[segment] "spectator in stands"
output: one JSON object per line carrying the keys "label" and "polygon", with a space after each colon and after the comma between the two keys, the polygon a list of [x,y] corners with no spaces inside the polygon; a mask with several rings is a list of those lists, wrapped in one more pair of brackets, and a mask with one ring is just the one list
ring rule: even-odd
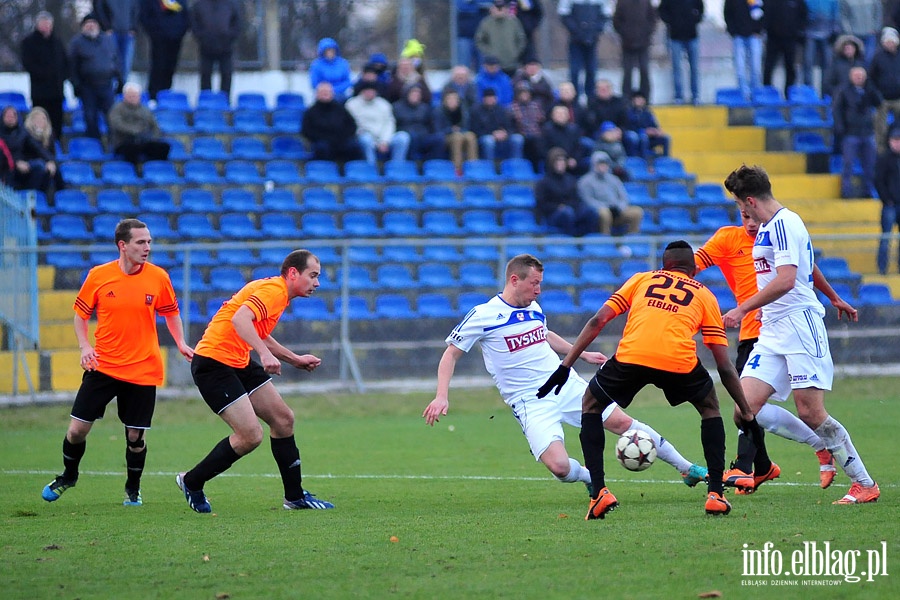
{"label": "spectator in stands", "polygon": [[421,87],[415,84],[408,87],[404,94],[404,98],[392,104],[397,130],[407,132],[410,138],[409,153],[409,158],[423,160],[445,158],[445,142],[444,135],[436,130],[432,105],[423,101],[423,95]]}
{"label": "spectator in stands", "polygon": [[763,7],[756,3],[752,9],[748,0],[725,0],[723,10],[726,27],[727,31],[732,38],[733,54],[733,61],[738,85],[745,100],[751,100],[751,90],[762,86],[762,53]]}
{"label": "spectator in stands", "polygon": [[833,46],[833,55],[830,67],[823,83],[823,97],[826,93],[833,98],[837,92],[849,79],[850,69],[855,66],[865,66],[863,55],[863,42],[853,35],[841,35],[836,40]]}
{"label": "spectator in stands", "polygon": [[[851,198],[860,195],[871,197],[874,187],[874,170],[876,155],[876,149],[873,113],[882,103],[881,94],[868,79],[866,70],[861,66],[851,68],[848,82],[838,90],[833,100],[834,133],[842,138],[842,162],[841,193],[843,198]],[[860,162],[863,172],[863,187],[861,191],[854,188],[853,181],[853,169],[856,159]]]}
{"label": "spectator in stands", "polygon": [[0,184],[9,187],[13,185],[12,181],[15,171],[15,163],[10,152],[3,139],[0,137]]}
{"label": "spectator in stands", "polygon": [[467,110],[471,110],[477,103],[479,94],[477,86],[472,77],[471,72],[468,67],[461,65],[457,65],[451,69],[450,78],[442,89],[442,95],[451,92],[455,92],[459,97],[462,104]]}
{"label": "spectator in stands", "polygon": [[[24,127],[31,137],[37,141],[40,145],[51,157],[51,161],[54,165],[58,165],[57,157],[56,140],[50,119],[46,110],[42,107],[38,106],[34,106],[29,112],[24,121]],[[60,171],[58,168],[52,168],[53,187],[56,192],[65,188],[65,184]]]}
{"label": "spectator in stands", "polygon": [[398,61],[390,80],[385,97],[388,102],[393,103],[402,99],[408,86],[417,85],[421,88],[424,103],[431,104],[432,100],[432,93],[426,80],[416,68],[412,58],[401,58]]}
{"label": "spectator in stands", "polygon": [[553,87],[552,83],[538,60],[534,58],[525,63],[522,67],[518,69],[512,79],[512,85],[514,86],[522,81],[527,82],[531,89],[533,99],[537,102],[545,112],[549,111],[555,100]]}
{"label": "spectator in stands", "polygon": [[363,83],[368,82],[374,84],[378,91],[378,95],[383,97],[387,90],[387,84],[379,80],[377,71],[375,66],[367,63],[364,67],[357,80],[354,84],[352,90],[352,95],[354,96],[359,94]]}
{"label": "spectator in stands", "polygon": [[838,7],[838,0],[805,0],[808,10],[808,17],[805,29],[806,39],[803,58],[803,75],[805,84],[815,88],[813,70],[815,66],[819,67],[823,84],[820,88],[820,95],[824,93],[824,81],[830,66],[832,56],[831,43],[840,30]]}
{"label": "spectator in stands", "polygon": [[141,103],[141,87],[134,83],[127,83],[123,90],[123,98],[112,107],[109,113],[109,147],[118,155],[137,166],[147,160],[167,160],[170,149],[170,144],[160,139],[160,130],[152,111]]}
{"label": "spectator in stands", "polygon": [[703,0],[661,0],[658,11],[660,18],[667,26],[673,72],[674,94],[674,101],[679,104],[684,102],[684,96],[681,65],[682,55],[686,56],[690,70],[691,102],[695,105],[700,103],[699,43],[697,26],[703,19],[704,9]]}
{"label": "spectator in stands", "polygon": [[766,48],[763,72],[763,86],[772,86],[772,77],[775,66],[780,56],[785,71],[784,94],[787,98],[788,90],[795,83],[796,77],[796,50],[798,42],[802,43],[802,36],[807,20],[807,7],[804,0],[766,0],[764,7],[763,23],[766,34]]}
{"label": "spectator in stands", "polygon": [[74,89],[75,95],[81,99],[87,137],[100,139],[99,120],[100,113],[106,116],[114,101],[114,88],[121,79],[115,43],[111,36],[100,35],[100,27],[96,16],[92,12],[82,19],[81,32],[72,39],[69,50],[71,70],[69,77]]}
{"label": "spectator in stands", "polygon": [[127,80],[133,63],[135,38],[138,26],[140,6],[139,8],[139,0],[94,0],[94,9],[99,21],[102,30],[112,35],[115,41],[119,60],[119,70],[121,77],[118,93],[122,91],[122,87]]}
{"label": "spectator in stands", "polygon": [[470,112],[468,107],[462,102],[458,93],[454,89],[442,92],[440,109],[435,113],[435,131],[444,136],[445,143],[458,174],[462,173],[464,161],[478,159],[478,140],[471,128]]}
{"label": "spectator in stands", "polygon": [[492,4],[483,0],[455,0],[456,9],[457,31],[456,47],[457,51],[456,62],[476,73],[481,63],[474,37],[479,25],[488,12],[487,5]]}
{"label": "spectator in stands", "polygon": [[32,106],[38,106],[44,108],[49,116],[55,138],[61,138],[63,124],[64,84],[69,74],[69,57],[63,44],[54,33],[54,18],[49,12],[43,11],[37,14],[35,21],[35,30],[23,39],[21,46],[21,58],[24,69],[29,74],[30,84],[30,94]]}
{"label": "spectator in stands", "polygon": [[614,94],[612,83],[609,79],[599,79],[596,84],[594,94],[588,101],[587,108],[583,113],[581,127],[584,135],[596,139],[599,127],[603,122],[610,121],[623,130],[627,120],[627,106],[623,98]]}
{"label": "spectator in stands", "polygon": [[[575,85],[577,95],[589,95],[594,88],[597,69],[597,44],[608,18],[603,0],[559,0],[557,7],[557,13],[569,34],[568,53],[570,81]],[[581,77],[582,71],[584,75],[583,84]]]}
{"label": "spectator in stands", "polygon": [[491,6],[489,15],[481,21],[476,32],[475,41],[479,52],[483,57],[491,56],[497,58],[502,70],[511,77],[520,65],[520,58],[527,45],[526,35],[519,20],[515,18],[509,9],[509,0],[494,0]]}
{"label": "spectator in stands", "polygon": [[375,71],[377,75],[377,81],[385,86],[390,82],[392,74],[389,68],[388,60],[385,54],[380,52],[376,52],[369,55],[366,65],[371,66]]}
{"label": "spectator in stands", "polygon": [[[881,226],[883,236],[891,235],[895,224],[900,228],[900,122],[894,122],[888,134],[888,145],[886,149],[877,159],[874,186],[882,203]],[[884,276],[888,272],[889,240],[884,237],[880,242],[877,258],[878,272]]]}
{"label": "spectator in stands", "polygon": [[543,8],[540,0],[511,0],[509,4],[511,10],[522,26],[526,40],[526,45],[520,56],[520,62],[526,64],[530,61],[537,61],[538,58],[534,41],[534,34],[543,18]]}
{"label": "spectator in stands", "polygon": [[139,17],[141,25],[149,40],[150,62],[147,89],[150,100],[155,101],[159,91],[171,89],[178,62],[183,39],[190,27],[189,13],[186,7],[186,0],[141,0]]}
{"label": "spectator in stands", "polygon": [[49,192],[57,166],[52,156],[36,139],[32,137],[20,122],[18,111],[12,106],[8,106],[3,109],[0,121],[0,138],[5,144],[14,162],[14,171],[12,177],[12,187],[17,190],[39,190],[45,193]]}
{"label": "spectator in stands", "polygon": [[483,91],[481,102],[473,108],[471,119],[472,130],[478,138],[480,155],[483,159],[492,160],[507,158],[523,158],[524,137],[514,131],[514,126],[510,110],[503,106],[499,105],[496,91],[492,88],[488,88]]}
{"label": "spectator in stands", "polygon": [[542,144],[546,152],[542,152],[544,156],[554,147],[563,149],[567,155],[567,169],[575,175],[580,175],[588,171],[589,165],[588,149],[583,144],[580,130],[577,125],[569,122],[569,111],[563,104],[556,104],[551,108],[548,120],[542,125],[541,138]]}
{"label": "spectator in stands", "polygon": [[877,48],[877,36],[883,25],[883,8],[881,0],[839,0],[840,22],[840,28],[843,33],[854,35],[862,41],[864,49],[863,57],[865,64],[869,64]]}
{"label": "spectator in stands", "polygon": [[610,166],[613,174],[624,182],[629,181],[630,177],[626,168],[626,160],[627,154],[622,142],[623,138],[623,131],[611,121],[606,121],[601,124],[598,137],[594,146],[594,150],[604,152],[609,156],[611,161]]}
{"label": "spectator in stands", "polygon": [[483,64],[475,79],[475,82],[479,97],[483,96],[485,90],[490,88],[494,90],[498,103],[505,107],[511,105],[514,98],[512,81],[510,77],[500,69],[500,62],[496,57],[490,56],[486,56]]}
{"label": "spectator in stands", "polygon": [[625,97],[630,97],[634,88],[632,82],[634,69],[638,68],[640,80],[639,90],[645,97],[650,98],[649,50],[658,19],[656,10],[650,0],[618,0],[613,17],[613,25],[615,30],[619,35],[621,43],[623,76],[622,93]]}
{"label": "spectator in stands", "polygon": [[630,205],[628,195],[621,181],[611,172],[612,160],[605,152],[597,151],[590,157],[592,169],[578,179],[577,188],[579,199],[594,210],[598,215],[600,233],[610,235],[613,227],[625,227],[628,233],[638,233],[643,215],[643,210],[639,207]]}
{"label": "spectator in stands", "polygon": [[365,155],[365,160],[375,166],[379,158],[383,159],[388,157],[392,160],[406,160],[410,141],[408,133],[396,131],[396,123],[391,104],[385,99],[378,95],[376,82],[366,81],[360,85],[359,94],[349,99],[344,105],[353,117],[357,125],[356,135]]}
{"label": "spectator in stands", "polygon": [[585,135],[582,125],[584,118],[584,109],[578,101],[574,85],[567,81],[559,84],[556,91],[557,99],[555,104],[561,104],[567,108],[570,122],[578,126],[582,135]]}
{"label": "spectator in stands", "polygon": [[410,59],[417,72],[424,78],[425,74],[425,54],[426,46],[417,39],[413,38],[406,42],[400,54],[400,58]]}
{"label": "spectator in stands", "polygon": [[524,143],[524,157],[531,161],[535,171],[539,171],[539,166],[543,156],[542,126],[546,119],[546,115],[539,105],[532,98],[529,84],[520,81],[515,90],[515,98],[511,108],[511,112],[515,131],[523,137]]}
{"label": "spectator in stands", "polygon": [[191,30],[199,46],[200,60],[200,90],[212,90],[212,74],[214,65],[218,65],[220,76],[220,90],[230,97],[233,69],[233,52],[244,26],[243,5],[237,0],[197,0],[192,4],[190,12]]}
{"label": "spectator in stands", "polygon": [[309,142],[315,159],[342,162],[363,159],[363,152],[357,137],[358,124],[345,105],[338,101],[331,83],[327,81],[320,81],[315,89],[315,101],[303,114],[300,133]]}
{"label": "spectator in stands", "polygon": [[309,69],[310,85],[317,90],[320,83],[325,82],[331,84],[333,91],[333,97],[338,101],[343,103],[349,95],[353,85],[350,65],[348,61],[340,55],[340,49],[338,44],[333,38],[325,37],[318,42],[317,51],[317,58],[312,61]]}
{"label": "spectator in stands", "polygon": [[660,127],[658,122],[644,97],[637,91],[632,97],[629,110],[624,141],[626,152],[629,156],[640,156],[644,158],[654,158],[656,154],[655,149],[659,148],[662,155],[666,157],[669,153],[670,138]]}
{"label": "spectator in stands", "polygon": [[598,231],[598,214],[579,198],[576,177],[567,170],[568,158],[564,150],[554,147],[548,153],[546,161],[546,173],[535,185],[535,208],[538,220],[566,235],[579,236]]}
{"label": "spectator in stands", "polygon": [[887,146],[887,117],[889,111],[893,113],[895,123],[900,117],[900,53],[897,48],[900,43],[900,35],[896,29],[891,27],[885,27],[881,36],[881,48],[875,53],[868,70],[870,80],[883,97],[883,101],[878,109],[874,123],[876,140],[879,150],[884,151]]}

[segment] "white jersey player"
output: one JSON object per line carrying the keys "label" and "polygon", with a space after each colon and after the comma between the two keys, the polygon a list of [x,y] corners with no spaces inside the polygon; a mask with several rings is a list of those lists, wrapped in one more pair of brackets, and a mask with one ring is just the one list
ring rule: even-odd
{"label": "white jersey player", "polygon": [[[877,484],[869,475],[845,428],[825,411],[824,392],[832,388],[833,366],[823,319],[825,312],[812,290],[813,249],[807,229],[799,216],[783,207],[773,196],[768,176],[764,169],[745,165],[731,173],[725,181],[725,186],[734,197],[740,210],[761,223],[753,248],[753,255],[759,291],[722,317],[726,327],[737,327],[747,312],[762,308],[762,326],[759,338],[741,374],[744,393],[755,414],[770,397],[783,402],[793,392],[798,415],[823,441],[852,481],[851,490],[834,504],[852,504],[876,501],[880,494]],[[755,480],[773,478],[778,473],[755,475]],[[744,484],[733,474],[735,488]]]}
{"label": "white jersey player", "polygon": [[[436,396],[422,413],[426,423],[433,426],[449,409],[449,385],[458,359],[478,342],[481,346],[485,367],[492,377],[505,403],[510,406],[526,437],[533,455],[560,481],[590,483],[590,473],[575,459],[569,457],[564,444],[563,422],[580,428],[583,396],[588,383],[574,371],[559,394],[541,399],[536,397],[537,388],[560,366],[559,354],[568,352],[572,344],[547,328],[545,315],[537,301],[543,276],[543,264],[534,256],[523,254],[512,258],[507,265],[505,290],[483,304],[474,307],[446,338],[448,346],[439,364]],[[673,445],[648,426],[628,416],[612,403],[603,414],[605,428],[619,435],[629,429],[641,429],[653,437],[660,458],[681,472],[684,483],[692,487],[706,478],[706,468],[689,462],[677,452]],[[591,364],[602,364],[607,358],[599,352],[584,352],[580,357]]]}

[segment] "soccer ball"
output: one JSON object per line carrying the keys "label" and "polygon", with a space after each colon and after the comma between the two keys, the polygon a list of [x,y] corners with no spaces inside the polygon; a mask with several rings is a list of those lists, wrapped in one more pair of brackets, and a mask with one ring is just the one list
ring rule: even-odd
{"label": "soccer ball", "polygon": [[631,471],[641,471],[650,467],[656,459],[657,451],[655,444],[651,436],[644,431],[632,429],[623,433],[616,443],[616,457],[623,467]]}

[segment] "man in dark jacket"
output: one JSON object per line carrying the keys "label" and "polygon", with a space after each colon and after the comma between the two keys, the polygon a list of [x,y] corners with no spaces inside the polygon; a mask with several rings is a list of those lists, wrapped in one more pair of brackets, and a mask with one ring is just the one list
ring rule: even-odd
{"label": "man in dark jacket", "polygon": [[552,148],[547,155],[545,176],[535,184],[535,209],[539,220],[552,228],[561,231],[564,235],[579,236],[599,231],[599,218],[597,212],[580,200],[578,193],[576,177],[567,171],[567,163],[568,157],[565,151],[560,148]]}
{"label": "man in dark jacket", "polygon": [[119,93],[129,76],[133,61],[135,37],[138,25],[139,15],[139,0],[94,0],[94,7],[102,30],[112,35],[115,41],[119,60],[119,70],[121,77]]}
{"label": "man in dark jacket", "polygon": [[784,94],[787,98],[788,89],[794,84],[796,77],[796,49],[799,41],[803,41],[808,12],[805,0],[765,0],[763,22],[766,33],[766,48],[763,75],[763,86],[770,86],[772,82],[772,75],[776,64],[780,56],[784,66],[785,74]]}
{"label": "man in dark jacket", "polygon": [[35,20],[35,31],[23,39],[21,46],[21,56],[24,69],[29,73],[31,88],[31,105],[43,107],[47,112],[53,129],[53,134],[56,139],[60,138],[63,126],[64,84],[69,72],[69,59],[65,47],[53,31],[54,19],[50,12],[39,12]]}
{"label": "man in dark jacket", "polygon": [[725,0],[723,10],[726,28],[733,41],[733,60],[738,86],[741,90],[743,97],[747,100],[751,100],[751,90],[762,85],[762,52],[763,8],[759,5],[752,10],[747,0]]}
{"label": "man in dark jacket", "polygon": [[543,8],[540,0],[515,0],[510,2],[510,6],[523,28],[526,38],[526,46],[521,55],[520,60],[523,64],[538,60],[537,54],[534,42],[534,33],[539,25],[543,18]]}
{"label": "man in dark jacket", "polygon": [[[608,19],[605,10],[604,0],[560,0],[557,7],[558,14],[569,35],[569,64],[570,80],[575,86],[579,96],[583,93],[588,96],[594,88],[597,68],[597,43]],[[579,75],[584,71],[584,81],[583,86]]]}
{"label": "man in dark jacket", "polygon": [[869,77],[871,81],[881,94],[883,98],[883,102],[877,112],[874,125],[877,145],[880,151],[886,150],[887,115],[889,110],[893,113],[895,123],[900,117],[900,53],[897,48],[900,44],[900,35],[897,30],[891,27],[885,27],[882,32],[881,39],[881,47],[875,54],[869,67]]}
{"label": "man in dark jacket", "polygon": [[406,131],[410,135],[409,158],[413,160],[419,159],[424,160],[440,158],[446,158],[446,153],[444,135],[437,132],[432,106],[423,101],[422,89],[414,84],[406,89],[402,98],[393,104],[393,112],[396,122],[397,131]]}
{"label": "man in dark jacket", "polygon": [[511,114],[507,107],[499,105],[496,91],[492,88],[486,88],[482,94],[482,101],[473,107],[471,117],[471,128],[478,138],[481,158],[489,160],[508,158],[522,158],[524,150],[524,136],[514,132],[514,126]]}
{"label": "man in dark jacket", "polygon": [[542,148],[544,157],[553,147],[563,149],[567,155],[567,169],[574,174],[580,175],[588,171],[589,165],[588,154],[592,145],[593,140],[588,140],[592,144],[586,147],[583,143],[579,127],[569,121],[569,110],[564,104],[555,104],[549,112],[548,119],[542,126],[541,133]]}
{"label": "man in dark jacket", "polygon": [[[18,112],[13,106],[6,106],[0,116],[0,138],[5,144],[14,162],[14,170],[12,176],[12,186],[18,190],[40,190],[46,193],[53,179],[57,166],[49,152],[35,139],[28,132],[20,121]],[[5,160],[4,156],[0,156],[0,160]]]}
{"label": "man in dark jacket", "polygon": [[141,103],[141,87],[134,82],[124,84],[122,101],[113,105],[109,113],[109,145],[115,154],[136,166],[147,160],[167,160],[171,144],[159,139],[160,130],[153,114],[150,109]]}
{"label": "man in dark jacket", "polygon": [[336,101],[332,84],[324,81],[319,83],[315,90],[315,101],[303,114],[300,133],[310,144],[315,159],[343,162],[365,158],[357,137],[357,122],[342,103]]}
{"label": "man in dark jacket", "polygon": [[684,98],[681,67],[682,54],[687,57],[690,70],[690,80],[692,103],[696,105],[700,103],[699,44],[697,26],[702,20],[704,9],[703,0],[661,0],[658,10],[660,18],[667,25],[673,71],[674,99],[676,103],[684,103]]}
{"label": "man in dark jacket", "polygon": [[190,11],[191,30],[198,43],[200,52],[200,90],[212,90],[211,82],[213,67],[218,64],[220,75],[220,90],[230,96],[233,67],[233,50],[243,28],[243,7],[235,0],[196,0]]}
{"label": "man in dark jacket", "polygon": [[[900,228],[900,123],[895,123],[888,134],[888,147],[878,158],[875,171],[875,187],[882,203],[881,224],[883,236],[891,234],[896,223]],[[880,274],[885,275],[888,267],[889,239],[883,237],[880,243],[877,258],[877,263]]]}
{"label": "man in dark jacket", "polygon": [[623,98],[614,94],[612,82],[607,79],[602,79],[596,82],[594,94],[588,101],[587,108],[581,115],[580,126],[584,135],[596,139],[598,135],[601,124],[608,121],[614,124],[621,129],[625,127],[627,119],[627,104]]}
{"label": "man in dark jacket", "polygon": [[854,162],[858,159],[862,167],[863,188],[860,194],[870,198],[874,187],[874,166],[876,155],[876,147],[872,112],[882,104],[882,96],[871,82],[867,80],[866,70],[862,67],[853,67],[850,71],[849,80],[836,94],[833,100],[834,133],[842,138],[842,165],[841,188],[842,197],[849,198],[856,197],[852,176]]}
{"label": "man in dark jacket", "polygon": [[632,85],[633,72],[636,67],[639,71],[640,81],[639,91],[646,98],[650,98],[649,55],[649,50],[658,19],[657,13],[650,0],[618,0],[613,18],[613,25],[621,40],[623,77],[622,93],[626,98],[630,97],[634,89]]}
{"label": "man in dark jacket", "polygon": [[170,89],[177,67],[182,41],[190,26],[189,14],[186,8],[186,0],[140,0],[140,23],[150,41],[150,64],[147,90],[150,99],[155,100],[159,91]]}
{"label": "man in dark jacket", "polygon": [[100,139],[99,116],[101,112],[106,116],[114,101],[114,91],[121,79],[119,71],[119,62],[115,42],[111,36],[101,35],[97,16],[92,13],[82,19],[81,32],[72,39],[69,50],[71,67],[70,78],[75,91],[75,95],[81,99],[87,136]]}

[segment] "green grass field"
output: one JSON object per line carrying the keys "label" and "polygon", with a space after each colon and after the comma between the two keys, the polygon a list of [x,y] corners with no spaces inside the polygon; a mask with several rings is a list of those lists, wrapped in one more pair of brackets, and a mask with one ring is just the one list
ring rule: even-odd
{"label": "green grass field", "polygon": [[[307,488],[338,505],[334,511],[282,511],[281,486],[267,443],[206,486],[214,515],[192,513],[174,483],[175,474],[192,466],[229,430],[195,395],[186,400],[160,402],[148,441],[150,451],[143,483],[144,507],[123,508],[124,434],[113,409],[91,432],[78,486],[51,505],[41,500],[39,491],[61,468],[61,446],[69,405],[0,409],[0,495],[3,598],[597,598],[696,598],[713,591],[725,598],[900,598],[900,470],[891,443],[900,422],[900,379],[841,379],[828,399],[829,409],[848,429],[883,493],[879,503],[861,506],[832,506],[850,485],[841,472],[831,490],[819,490],[817,461],[809,448],[769,435],[770,453],[782,468],[782,477],[751,496],[728,495],[735,509],[724,519],[704,515],[704,489],[688,489],[662,461],[642,473],[628,473],[614,461],[610,437],[607,442],[607,482],[622,505],[604,521],[584,522],[588,498],[582,485],[559,484],[531,458],[520,429],[494,390],[453,390],[450,414],[431,430],[419,416],[431,397],[428,393],[297,397],[289,400],[296,413]],[[886,541],[887,575],[852,584],[839,577],[743,577],[743,548],[760,550],[771,541],[789,571],[792,553],[811,541],[849,558],[854,549],[862,552],[853,572],[866,571],[867,550],[879,550]],[[657,428],[689,458],[701,459],[698,416],[690,407],[669,408],[654,390],[645,390],[629,412]],[[567,430],[569,453],[580,458],[577,431]],[[728,458],[734,454],[734,428],[728,428]]]}

